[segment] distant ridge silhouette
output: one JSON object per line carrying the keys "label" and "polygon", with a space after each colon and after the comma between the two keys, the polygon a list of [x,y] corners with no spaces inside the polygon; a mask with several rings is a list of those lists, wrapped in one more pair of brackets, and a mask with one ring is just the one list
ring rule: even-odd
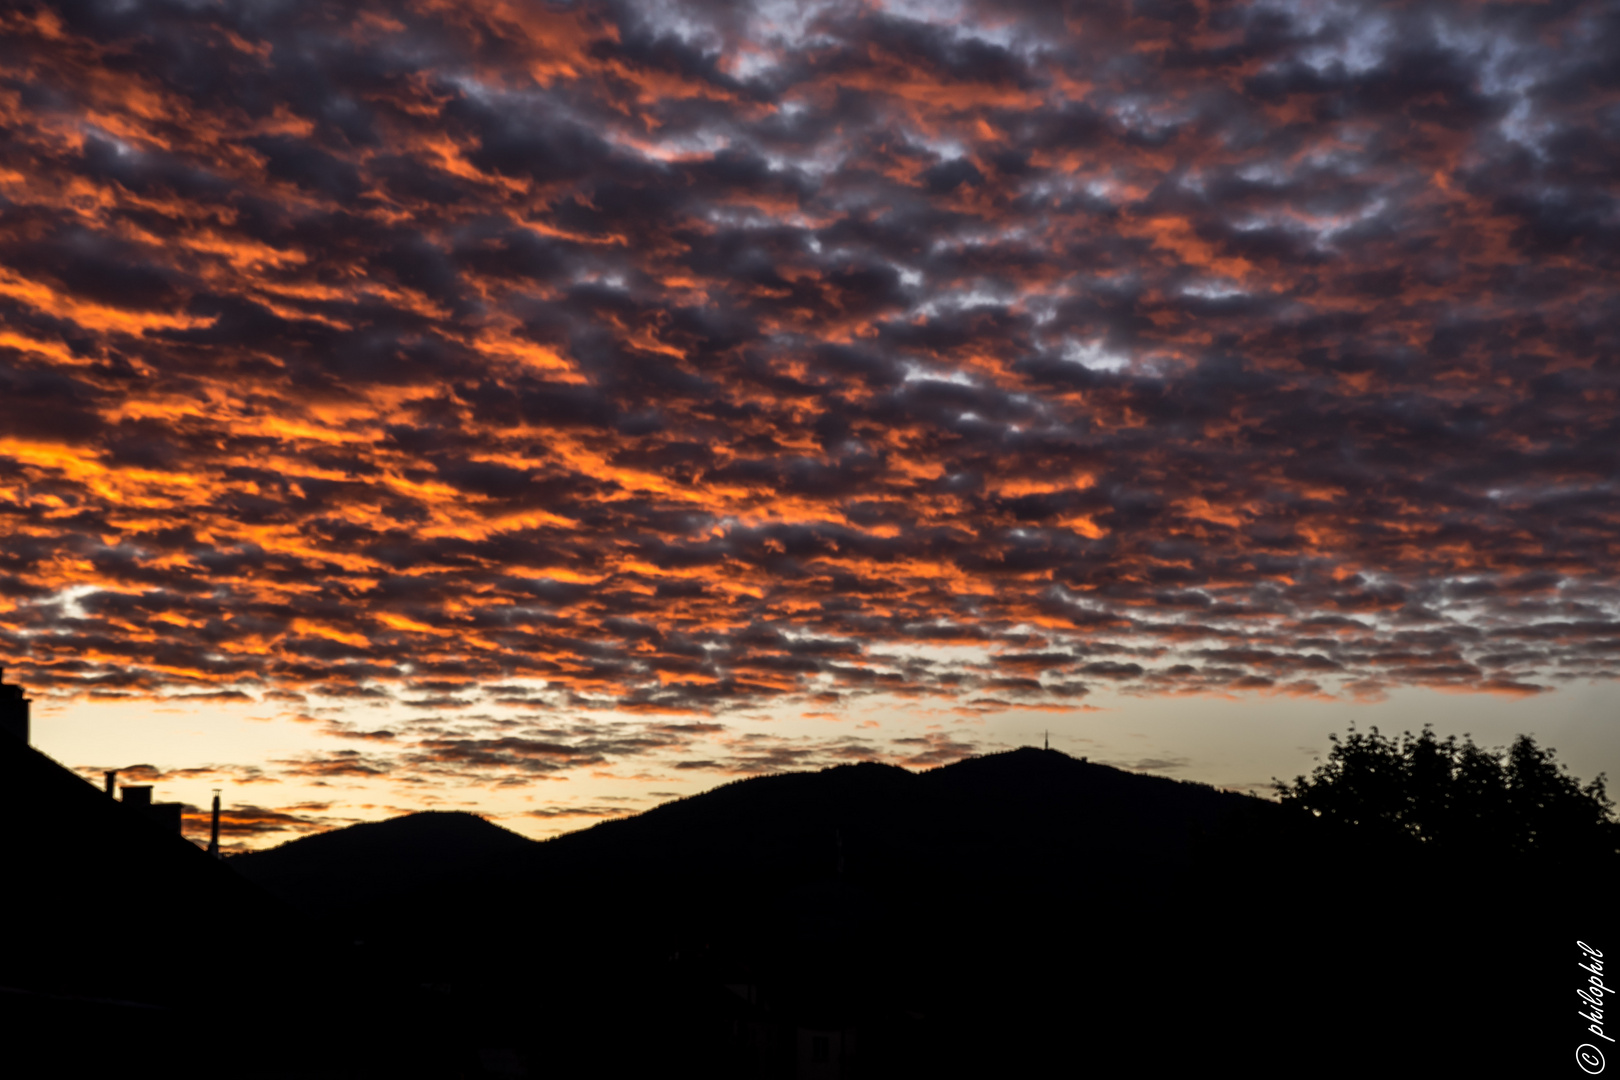
{"label": "distant ridge silhouette", "polygon": [[276,847],[230,857],[229,866],[282,899],[310,910],[330,914],[354,911],[384,901],[395,903],[401,894],[423,887],[439,877],[457,877],[473,872],[480,862],[532,847],[537,843],[470,813],[429,810],[379,822],[361,824],[289,841]]}
{"label": "distant ridge silhouette", "polygon": [[1271,805],[1204,785],[1132,773],[1050,751],[1028,748],[970,759],[921,773],[874,762],[742,779],[635,815],[535,843],[467,814],[428,813],[350,827],[230,859],[232,866],[273,893],[313,909],[341,909],[386,897],[390,911],[405,919],[486,903],[491,896],[544,891],[546,904],[614,905],[611,893],[636,881],[685,882],[688,889],[782,890],[833,877],[864,888],[889,890],[920,882],[982,885],[986,872],[1057,886],[1082,873],[1095,889],[1132,894],[1157,889],[1168,875],[1187,871],[1198,841],[1239,810]]}

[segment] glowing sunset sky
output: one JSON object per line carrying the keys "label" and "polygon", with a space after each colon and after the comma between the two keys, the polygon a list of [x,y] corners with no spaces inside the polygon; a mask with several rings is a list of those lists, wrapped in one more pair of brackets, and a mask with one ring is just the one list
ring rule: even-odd
{"label": "glowing sunset sky", "polygon": [[1531,730],[1583,776],[1620,771],[1620,498],[1620,8],[1598,3],[1084,3],[577,3],[133,3],[7,5],[0,41],[0,663],[36,697],[34,744],[76,769],[150,765],[129,775],[200,807],[222,785],[237,845],[430,806],[477,809],[532,836],[570,829],[749,773],[875,759],[922,766],[1039,740],[1092,759],[1246,788],[1300,772],[1349,723],[1468,732],[1492,744]]}

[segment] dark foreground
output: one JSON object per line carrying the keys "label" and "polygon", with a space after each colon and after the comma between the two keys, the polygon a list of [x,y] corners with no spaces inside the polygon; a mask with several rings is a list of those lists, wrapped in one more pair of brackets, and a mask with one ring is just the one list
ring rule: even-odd
{"label": "dark foreground", "polygon": [[0,969],[0,1035],[20,1076],[123,1075],[283,1077],[864,1077],[1202,1075],[1219,1066],[1257,1075],[1575,1075],[1575,939],[1606,934],[1614,899],[1612,865],[1441,860],[1412,845],[1377,843],[1262,801],[1025,749],[918,774],[872,764],[745,781],[632,818],[536,845],[467,815],[426,814],[324,835],[222,863],[128,815],[90,786],[21,744],[3,750],[9,940]]}

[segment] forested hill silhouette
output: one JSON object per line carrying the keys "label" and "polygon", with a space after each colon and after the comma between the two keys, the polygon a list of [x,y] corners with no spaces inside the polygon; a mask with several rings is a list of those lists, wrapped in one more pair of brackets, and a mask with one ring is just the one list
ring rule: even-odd
{"label": "forested hill silhouette", "polygon": [[1089,882],[1094,894],[1150,894],[1188,868],[1196,843],[1252,799],[1202,785],[1131,773],[1052,752],[1025,748],[918,773],[873,762],[745,779],[632,816],[534,844],[469,815],[421,814],[335,831],[230,860],[243,874],[279,895],[318,911],[388,895],[390,913],[412,922],[423,913],[486,905],[499,894],[526,906],[609,908],[636,903],[636,884],[683,883],[663,901],[673,908],[720,891],[775,898],[784,891],[822,881],[893,894],[946,886],[1007,896]]}
{"label": "forested hill silhouette", "polygon": [[535,846],[535,842],[469,813],[428,811],[383,821],[361,824],[294,840],[272,848],[233,857],[229,862],[241,875],[284,900],[314,912],[335,916],[374,907],[381,902],[396,904],[399,897],[441,878],[460,879],[476,870],[479,863]]}
{"label": "forested hill silhouette", "polygon": [[[1135,976],[1142,937],[1179,941],[1190,932],[1179,902],[1203,878],[1223,837],[1253,814],[1279,815],[1277,805],[1203,785],[1132,773],[1028,747],[922,772],[873,763],[744,779],[645,812],[538,843],[496,840],[492,827],[453,815],[417,815],[330,833],[229,860],[255,880],[367,940],[370,963],[397,965],[398,978],[443,987],[460,1015],[521,1031],[538,1015],[568,1037],[528,1044],[537,1069],[568,1075],[652,1075],[679,1059],[715,1076],[793,1076],[793,1032],[860,1032],[862,1072],[836,1075],[989,1075],[999,1069],[1037,1068],[1065,1033],[1093,1029],[1097,1061],[1134,1021],[1118,1011]],[[447,874],[444,845],[460,837],[472,847],[460,869]],[[1150,912],[1179,911],[1161,925]]]}
{"label": "forested hill silhouette", "polygon": [[[572,917],[575,909],[618,913],[616,937],[648,948],[683,949],[705,942],[733,942],[748,934],[756,947],[778,956],[816,949],[818,940],[880,942],[929,925],[942,895],[971,906],[987,921],[1002,909],[1027,911],[1031,904],[1127,905],[1153,898],[1190,871],[1198,843],[1250,799],[1201,785],[1129,773],[1048,751],[1025,749],[968,760],[922,773],[871,763],[742,780],[637,816],[562,836],[486,868],[475,892]],[[436,891],[428,902],[435,911],[459,910],[467,893]],[[655,888],[668,920],[648,920],[635,914]],[[943,924],[928,932],[954,934]]]}

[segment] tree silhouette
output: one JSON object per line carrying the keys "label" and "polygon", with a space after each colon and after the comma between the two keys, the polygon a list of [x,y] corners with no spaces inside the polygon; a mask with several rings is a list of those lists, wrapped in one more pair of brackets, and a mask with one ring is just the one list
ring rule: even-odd
{"label": "tree silhouette", "polygon": [[1376,839],[1402,839],[1452,855],[1562,860],[1615,855],[1620,849],[1620,825],[1615,822],[1602,774],[1584,786],[1528,735],[1520,735],[1506,751],[1480,748],[1468,737],[1439,739],[1427,725],[1417,737],[1406,731],[1398,741],[1382,735],[1376,727],[1361,733],[1352,728],[1345,738],[1330,736],[1334,748],[1309,778],[1300,775],[1293,784],[1274,781],[1281,802]]}

